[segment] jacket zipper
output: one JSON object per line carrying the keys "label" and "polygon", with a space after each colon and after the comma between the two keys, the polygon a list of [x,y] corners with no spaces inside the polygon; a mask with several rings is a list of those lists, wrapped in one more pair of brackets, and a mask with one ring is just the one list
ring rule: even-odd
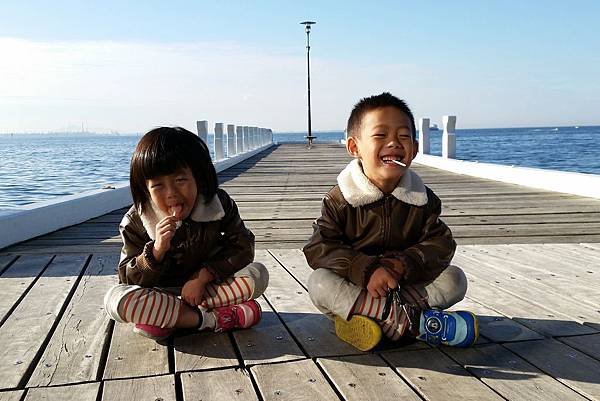
{"label": "jacket zipper", "polygon": [[384,199],[384,213],[383,217],[384,225],[383,223],[384,231],[384,249],[389,249],[390,234],[391,228],[390,204],[391,199],[390,195],[386,195]]}

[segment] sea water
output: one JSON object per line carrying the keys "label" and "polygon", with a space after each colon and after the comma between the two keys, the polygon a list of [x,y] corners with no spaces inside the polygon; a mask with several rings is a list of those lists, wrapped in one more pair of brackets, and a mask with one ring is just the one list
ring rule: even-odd
{"label": "sea water", "polygon": [[[112,135],[90,134],[82,135],[32,134],[2,134],[0,138],[0,212],[15,209],[22,205],[112,185],[128,180],[130,157],[141,135]],[[497,129],[465,129],[456,131],[456,158],[465,160],[594,174],[600,174],[600,126],[588,127],[570,127],[507,128]],[[313,132],[317,139],[314,144],[338,142],[345,137],[343,131]],[[287,142],[306,143],[305,132],[295,133],[274,133],[274,142]],[[441,155],[441,131],[431,131],[431,154]],[[209,148],[213,151],[213,138],[209,135]]]}

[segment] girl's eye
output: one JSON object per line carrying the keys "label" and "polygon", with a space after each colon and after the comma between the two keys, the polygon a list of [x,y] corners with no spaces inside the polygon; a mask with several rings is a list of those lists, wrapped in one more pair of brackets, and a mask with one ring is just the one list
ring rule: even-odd
{"label": "girl's eye", "polygon": [[152,189],[158,189],[162,188],[163,185],[161,184],[151,184],[150,187]]}

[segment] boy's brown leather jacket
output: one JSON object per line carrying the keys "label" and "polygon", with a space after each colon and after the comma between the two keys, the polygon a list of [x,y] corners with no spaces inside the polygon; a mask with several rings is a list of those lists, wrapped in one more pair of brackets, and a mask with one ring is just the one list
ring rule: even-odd
{"label": "boy's brown leather jacket", "polygon": [[145,213],[141,214],[132,206],[125,215],[119,227],[123,243],[119,265],[119,278],[121,283],[136,284],[145,287],[181,287],[195,273],[203,267],[208,268],[216,277],[217,282],[240,270],[253,261],[254,255],[254,234],[246,228],[240,217],[236,204],[225,191],[218,189],[217,193],[211,201],[204,205],[201,194],[193,211],[177,230],[171,242],[171,247],[160,264],[153,258],[152,251],[156,223],[166,216],[150,201],[145,209]]}
{"label": "boy's brown leather jacket", "polygon": [[425,186],[419,176],[411,170],[407,171],[392,194],[384,195],[364,174],[358,160],[354,160],[338,175],[338,184],[325,195],[322,204],[322,215],[313,224],[314,232],[308,244],[303,249],[307,260],[312,269],[325,268],[332,269],[358,286],[365,288],[371,273],[377,267],[381,256],[393,254],[404,262],[407,270],[399,283],[427,282],[436,278],[451,262],[456,246],[450,230],[439,218],[441,211],[441,201],[430,189]]}

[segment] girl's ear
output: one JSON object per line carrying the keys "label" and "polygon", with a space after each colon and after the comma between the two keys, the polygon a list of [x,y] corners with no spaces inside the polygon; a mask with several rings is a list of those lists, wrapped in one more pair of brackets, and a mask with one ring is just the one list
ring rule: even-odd
{"label": "girl's ear", "polygon": [[358,147],[357,142],[355,137],[351,136],[349,136],[346,141],[346,148],[349,155],[355,158],[359,157]]}

